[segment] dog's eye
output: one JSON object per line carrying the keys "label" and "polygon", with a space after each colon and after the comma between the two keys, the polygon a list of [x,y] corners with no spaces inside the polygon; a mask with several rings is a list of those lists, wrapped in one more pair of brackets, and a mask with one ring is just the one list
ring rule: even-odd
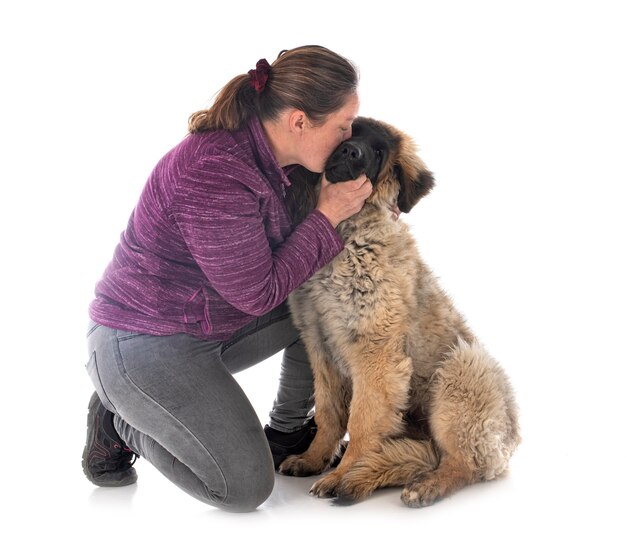
{"label": "dog's eye", "polygon": [[380,149],[376,149],[375,154],[377,159],[381,159],[383,155],[383,151]]}

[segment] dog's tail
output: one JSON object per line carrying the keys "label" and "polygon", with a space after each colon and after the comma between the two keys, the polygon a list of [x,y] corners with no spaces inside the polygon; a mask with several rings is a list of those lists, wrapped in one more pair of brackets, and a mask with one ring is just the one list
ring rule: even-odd
{"label": "dog's tail", "polygon": [[423,474],[432,471],[438,466],[439,457],[431,440],[416,440],[405,438],[399,439],[387,439],[383,441],[382,446],[378,451],[368,454],[358,461],[344,476],[344,482],[348,484],[353,491],[353,498],[361,499],[369,495],[377,488],[384,487],[403,486]]}

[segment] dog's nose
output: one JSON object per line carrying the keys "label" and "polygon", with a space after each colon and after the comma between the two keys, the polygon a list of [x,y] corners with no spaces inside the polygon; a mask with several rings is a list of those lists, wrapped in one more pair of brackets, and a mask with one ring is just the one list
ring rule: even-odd
{"label": "dog's nose", "polygon": [[345,142],[341,151],[344,158],[354,160],[362,158],[363,153],[359,146],[349,142]]}

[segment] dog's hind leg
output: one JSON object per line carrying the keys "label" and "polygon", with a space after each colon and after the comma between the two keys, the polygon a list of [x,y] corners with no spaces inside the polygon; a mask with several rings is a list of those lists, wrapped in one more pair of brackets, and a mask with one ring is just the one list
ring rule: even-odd
{"label": "dog's hind leg", "polygon": [[337,490],[337,495],[341,496],[350,495],[350,499],[357,500],[368,497],[376,488],[401,486],[435,469],[439,461],[437,453],[431,441],[427,440],[416,440],[405,438],[398,439],[387,439],[382,442],[380,450],[365,455],[355,463],[343,477],[340,486]]}
{"label": "dog's hind leg", "polygon": [[457,345],[448,355],[434,375],[430,416],[430,425],[436,445],[441,455],[440,466],[431,473],[418,478],[406,486],[402,494],[403,501],[412,508],[429,505],[463,487],[476,481],[493,479],[505,471],[510,457],[520,441],[516,407],[511,388],[503,371],[484,349],[476,343],[469,344],[459,339]]}

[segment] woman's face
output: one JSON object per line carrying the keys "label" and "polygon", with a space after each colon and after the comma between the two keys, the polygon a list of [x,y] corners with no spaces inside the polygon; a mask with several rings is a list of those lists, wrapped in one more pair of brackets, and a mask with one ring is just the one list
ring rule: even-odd
{"label": "woman's face", "polygon": [[327,160],[338,145],[345,140],[351,137],[351,131],[352,123],[358,114],[359,106],[359,96],[355,93],[349,97],[342,108],[328,116],[323,124],[314,125],[306,118],[306,128],[301,135],[301,139],[298,145],[298,157],[297,163],[311,171],[321,173],[324,169]]}

